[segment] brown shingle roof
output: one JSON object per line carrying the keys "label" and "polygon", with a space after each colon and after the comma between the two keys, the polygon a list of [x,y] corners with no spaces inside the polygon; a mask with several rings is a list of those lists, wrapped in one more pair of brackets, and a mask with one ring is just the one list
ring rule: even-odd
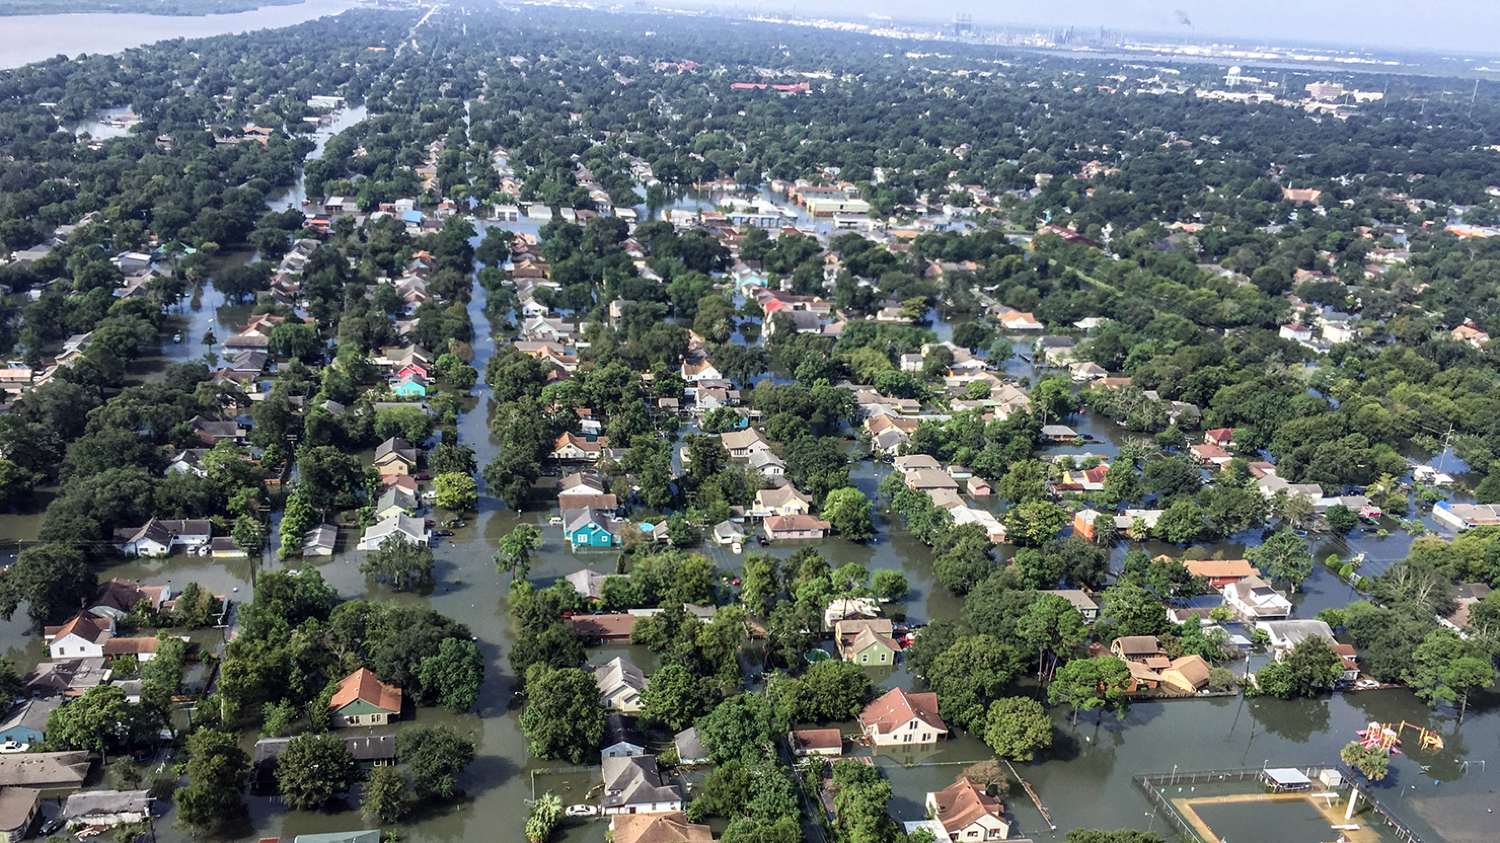
{"label": "brown shingle roof", "polygon": [[685,812],[674,812],[643,814],[619,814],[612,816],[613,843],[713,843],[714,838],[709,826],[693,824],[686,821]]}
{"label": "brown shingle roof", "polygon": [[402,688],[380,682],[373,672],[365,668],[361,668],[341,681],[339,688],[330,701],[330,710],[337,711],[357,700],[361,700],[386,711],[399,714],[402,706]]}
{"label": "brown shingle roof", "polygon": [[793,731],[790,736],[790,742],[792,750],[842,749],[842,736],[839,730],[835,728],[828,729],[814,729]]}

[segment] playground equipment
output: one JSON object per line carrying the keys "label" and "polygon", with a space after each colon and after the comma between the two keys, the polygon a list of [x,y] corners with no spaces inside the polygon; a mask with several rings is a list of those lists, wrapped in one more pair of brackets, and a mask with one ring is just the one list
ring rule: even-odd
{"label": "playground equipment", "polygon": [[1388,725],[1372,721],[1367,728],[1356,732],[1365,748],[1385,750],[1394,753],[1400,753],[1397,747],[1401,742],[1399,732]]}
{"label": "playground equipment", "polygon": [[1411,724],[1403,720],[1399,725],[1400,731],[1404,732],[1408,728],[1418,732],[1419,746],[1423,749],[1433,752],[1441,751],[1445,746],[1442,737],[1435,732],[1431,730]]}

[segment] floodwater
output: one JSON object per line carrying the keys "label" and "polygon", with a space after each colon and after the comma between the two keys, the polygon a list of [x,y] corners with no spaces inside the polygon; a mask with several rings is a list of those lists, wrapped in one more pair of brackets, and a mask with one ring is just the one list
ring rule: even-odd
{"label": "floodwater", "polygon": [[298,5],[265,7],[241,13],[198,16],[167,16],[103,13],[7,16],[3,18],[6,37],[0,40],[0,69],[9,69],[61,55],[73,57],[83,54],[113,53],[159,41],[180,38],[196,38],[290,26],[327,15],[338,14],[351,6],[350,0],[309,0]]}
{"label": "floodwater", "polygon": [[[1500,696],[1476,694],[1462,728],[1450,711],[1432,712],[1406,691],[1388,689],[1291,702],[1233,697],[1137,703],[1122,718],[1085,716],[1075,727],[1066,706],[1052,710],[1058,738],[1050,753],[1016,769],[1033,785],[1061,833],[1075,827],[1132,827],[1160,830],[1163,824],[1130,782],[1140,773],[1327,764],[1367,721],[1408,722],[1440,731],[1448,746],[1442,753],[1398,756],[1376,793],[1427,841],[1478,843],[1500,837],[1491,809],[1500,807],[1496,778],[1487,775],[1487,760],[1500,760]],[[499,539],[520,522],[540,527],[546,543],[536,554],[531,580],[541,587],[582,566],[614,570],[615,552],[570,551],[545,510],[515,513],[482,495],[477,516],[437,548],[436,584],[429,594],[400,594],[367,582],[358,572],[359,552],[310,561],[344,597],[423,602],[471,627],[488,667],[477,710],[462,715],[430,708],[417,711],[415,723],[449,725],[477,741],[479,757],[460,780],[467,795],[451,805],[421,805],[402,827],[402,838],[420,843],[477,839],[519,839],[527,800],[543,789],[560,793],[566,803],[582,801],[597,774],[547,771],[554,765],[530,757],[520,730],[506,654],[513,638],[506,612],[507,578],[496,573],[492,557]],[[880,535],[865,546],[834,539],[820,545],[835,567],[851,562],[906,572],[913,593],[900,609],[913,621],[960,617],[963,603],[938,586],[930,552],[880,507],[876,513]],[[876,762],[891,780],[895,794],[889,809],[898,820],[921,820],[924,794],[950,784],[968,764],[992,757],[979,738],[960,734],[934,747],[880,751]],[[160,357],[144,360],[136,377],[151,378],[169,363],[198,358],[209,350],[199,341],[211,329],[219,340],[244,323],[249,306],[230,305],[209,285],[177,308]],[[184,585],[191,580],[242,601],[251,597],[255,571],[279,567],[276,561],[179,557],[125,563],[100,574]],[[233,838],[282,836],[365,827],[351,801],[322,812],[288,811],[275,797],[249,797],[250,821]],[[1390,534],[1315,539],[1315,556],[1368,554],[1362,573],[1377,573],[1405,554],[1412,537],[1392,526]],[[487,425],[491,402],[489,388],[480,382],[459,422],[459,439],[475,449],[481,467],[496,454]],[[1348,587],[1321,565],[1295,598],[1300,618],[1354,599]],[[1067,422],[1094,440],[1081,448],[1048,448],[1046,453],[1112,454],[1135,436],[1104,419],[1085,414]],[[26,667],[46,652],[21,617],[0,625],[5,655]],[[1005,801],[1020,836],[1056,838],[1026,796],[1017,790]],[[482,372],[497,343],[483,314],[485,291],[477,286],[468,310],[477,330],[474,365]],[[556,839],[574,843],[603,842],[606,823],[568,818]],[[40,515],[0,516],[0,539],[35,540]],[[639,648],[617,645],[590,653],[594,665],[624,654],[650,672],[657,660]],[[1261,537],[1255,531],[1201,548],[1206,554],[1237,558]],[[851,472],[856,485],[872,498],[886,465],[861,462]],[[902,669],[871,672],[880,687],[913,687],[913,678]],[[723,569],[736,572],[744,558],[707,544],[701,550]],[[363,118],[363,111],[351,108],[318,133],[318,142]],[[304,197],[300,182],[267,203],[278,209],[298,205]],[[171,809],[158,823],[157,835],[168,843],[190,839],[172,825]],[[1005,364],[1012,376],[1036,378],[1038,373],[1017,357]],[[673,206],[694,207],[707,197],[682,196]],[[538,223],[528,221],[504,227],[533,232]],[[1180,554],[1182,549],[1152,544],[1147,550]],[[1127,548],[1116,547],[1111,563],[1118,568]],[[183,343],[171,343],[171,330],[181,330]],[[847,721],[838,725],[848,734],[858,730]],[[934,326],[945,337],[951,326]]]}

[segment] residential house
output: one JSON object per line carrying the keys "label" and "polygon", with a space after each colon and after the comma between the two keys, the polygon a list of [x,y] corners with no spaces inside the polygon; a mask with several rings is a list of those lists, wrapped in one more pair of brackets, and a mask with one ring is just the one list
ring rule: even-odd
{"label": "residential house", "polygon": [[171,585],[145,585],[120,578],[114,578],[99,586],[91,600],[89,610],[92,614],[103,617],[110,617],[118,620],[126,616],[143,603],[153,611],[159,610],[164,602],[172,598]]}
{"label": "residential house", "polygon": [[1222,466],[1227,463],[1233,458],[1231,454],[1218,445],[1210,443],[1192,444],[1188,449],[1192,457],[1200,463],[1205,465]]}
{"label": "residential house", "polygon": [[695,727],[690,727],[674,735],[674,746],[677,752],[679,763],[686,765],[707,764],[710,760],[710,755],[700,741]]}
{"label": "residential house", "polygon": [[402,439],[394,437],[384,441],[377,446],[374,456],[373,465],[381,475],[396,474],[409,475],[415,473],[418,456],[418,450]]}
{"label": "residential house", "polygon": [[[160,643],[162,639],[155,636],[133,636],[129,637],[113,637],[103,644],[103,655],[112,658],[122,656],[133,656],[141,663],[149,662],[154,658]],[[187,642],[185,636],[179,639]]]}
{"label": "residential house", "polygon": [[175,547],[182,547],[192,550],[200,547],[211,539],[212,525],[207,519],[167,520],[152,518],[139,527],[124,527],[115,529],[113,543],[116,548],[127,555],[150,557],[167,556]]}
{"label": "residential house", "polygon": [[36,818],[40,803],[40,790],[35,788],[21,787],[0,787],[0,833],[5,837],[5,843],[17,843],[24,838]]}
{"label": "residential house", "polygon": [[825,608],[823,615],[823,628],[830,631],[835,630],[838,623],[844,620],[864,618],[876,618],[881,616],[881,605],[875,598],[859,597],[846,597],[833,600]]}
{"label": "residential house", "polygon": [[82,786],[89,772],[91,765],[90,754],[85,751],[67,751],[63,752],[0,754],[0,788],[20,787],[46,789],[75,789]]}
{"label": "residential house", "polygon": [[831,528],[830,523],[811,515],[794,514],[767,517],[763,524],[766,537],[771,540],[798,539],[822,539]]}
{"label": "residential house", "polygon": [[1482,330],[1471,320],[1467,320],[1452,330],[1450,335],[1456,340],[1468,344],[1477,350],[1490,340],[1490,336]]}
{"label": "residential house", "polygon": [[604,735],[602,740],[601,757],[606,758],[639,756],[645,754],[646,745],[644,739],[636,729],[635,718],[626,716],[616,712],[606,714]]}
{"label": "residential house", "polygon": [[1297,323],[1289,323],[1279,327],[1279,337],[1301,343],[1310,342],[1312,338],[1312,330],[1307,326]]}
{"label": "residential house", "polygon": [[941,463],[935,458],[927,454],[918,453],[896,457],[893,462],[895,469],[905,474],[909,474],[915,471],[923,470],[938,471],[942,469]]}
{"label": "residential house", "polygon": [[840,620],[835,625],[835,639],[842,660],[864,665],[893,665],[902,647],[891,637],[893,626],[891,619],[882,618],[857,618]]}
{"label": "residential house", "polygon": [[588,640],[605,642],[612,641],[629,641],[636,616],[629,613],[606,613],[593,615],[576,615],[571,619],[574,630]]}
{"label": "residential house", "polygon": [[721,443],[729,453],[731,458],[742,459],[748,459],[752,454],[771,450],[771,444],[758,429],[752,428],[743,429],[720,434]]}
{"label": "residential house", "polygon": [[609,518],[599,510],[591,509],[567,510],[564,515],[565,521],[564,534],[573,547],[610,547],[620,543]]}
{"label": "residential house", "polygon": [[1194,654],[1172,660],[1171,665],[1161,670],[1161,683],[1171,690],[1182,693],[1196,693],[1205,689],[1209,680],[1209,664],[1200,655]]}
{"label": "residential house", "polygon": [[570,496],[596,496],[606,494],[608,490],[605,486],[603,479],[593,470],[586,470],[581,472],[567,475],[560,480],[558,496],[560,500]]}
{"label": "residential house", "polygon": [[398,536],[407,541],[420,545],[426,545],[430,543],[429,533],[422,519],[402,514],[398,514],[382,519],[367,529],[357,546],[358,550],[376,550],[387,537]]}
{"label": "residential house", "polygon": [[954,841],[967,841],[1002,840],[1009,836],[1010,824],[1005,818],[1005,809],[1002,803],[965,777],[941,791],[927,793],[925,802],[926,810],[942,828],[947,838]]}
{"label": "residential house", "polygon": [[390,386],[391,393],[406,398],[415,397],[424,397],[428,394],[426,386],[417,375],[408,375],[392,382]]}
{"label": "residential house", "polygon": [[1467,637],[1467,630],[1470,620],[1470,614],[1472,605],[1487,597],[1492,591],[1491,586],[1481,583],[1462,583],[1454,588],[1452,608],[1437,616],[1439,623],[1459,633],[1461,637]]}
{"label": "residential house", "polygon": [[564,579],[572,585],[577,593],[589,600],[597,602],[602,600],[604,583],[610,576],[588,568],[584,568],[564,576]]}
{"label": "residential house", "polygon": [[704,379],[713,380],[720,380],[724,377],[710,358],[705,357],[694,361],[684,360],[680,367],[680,371],[683,378],[689,385],[695,384]]}
{"label": "residential house", "polygon": [[25,693],[33,697],[44,697],[61,696],[74,697],[82,695],[88,689],[108,682],[112,672],[106,667],[104,658],[100,656],[91,658],[81,658],[55,662],[41,662],[23,678]]}
{"label": "residential house", "polygon": [[947,472],[937,469],[927,469],[923,468],[906,472],[904,482],[908,489],[918,492],[927,492],[946,489],[956,492],[959,484]]}
{"label": "residential house", "polygon": [[732,545],[736,543],[742,543],[746,537],[745,528],[730,520],[726,520],[714,525],[713,534],[716,542],[721,545]]}
{"label": "residential house", "polygon": [[1448,528],[1461,532],[1474,527],[1500,525],[1500,505],[1486,504],[1467,504],[1441,501],[1434,505],[1433,512],[1434,519]]}
{"label": "residential house", "polygon": [[104,654],[104,645],[114,635],[115,629],[114,619],[107,617],[100,617],[88,612],[80,612],[58,627],[44,627],[44,637],[48,644],[50,656],[55,660],[67,658],[80,659],[101,658]]}
{"label": "residential house", "polygon": [[681,787],[664,776],[653,756],[602,758],[602,769],[604,785],[603,810],[606,815],[663,813],[681,811],[686,797]]}
{"label": "residential house", "polygon": [[[1323,490],[1317,483],[1294,484],[1277,475],[1273,465],[1263,464],[1270,467],[1259,469],[1262,473],[1256,482],[1263,496],[1269,500],[1279,492],[1284,491],[1289,495],[1301,495],[1313,503],[1323,498]],[[1435,507],[1434,518],[1442,520]],[[1257,464],[1251,463],[1253,473]],[[1437,507],[1443,506],[1441,501]],[[1500,523],[1499,519],[1494,523]]]}
{"label": "residential house", "polygon": [[785,475],[786,464],[777,456],[769,450],[752,452],[748,460],[749,466],[760,471],[765,477],[780,477]]}
{"label": "residential house", "polygon": [[1109,469],[1109,465],[1100,465],[1089,469],[1071,470],[1064,471],[1061,482],[1053,484],[1053,488],[1062,491],[1102,491],[1105,486],[1105,479]]}
{"label": "residential house", "polygon": [[1337,643],[1329,625],[1321,620],[1264,620],[1256,623],[1256,627],[1266,632],[1270,639],[1270,645],[1278,660],[1283,658],[1300,643],[1311,638],[1320,638],[1331,647]]}
{"label": "residential house", "polygon": [[1125,636],[1114,639],[1110,645],[1110,652],[1115,656],[1125,661],[1144,665],[1153,669],[1160,669],[1169,665],[1170,661],[1163,650],[1156,636]]}
{"label": "residential house", "polygon": [[291,843],[381,843],[382,837],[378,829],[305,834],[297,835]]}
{"label": "residential house", "polygon": [[949,730],[939,715],[936,693],[910,693],[896,687],[865,707],[858,716],[862,732],[877,746],[937,743]]}
{"label": "residential house", "polygon": [[601,703],[606,709],[620,712],[635,713],[641,710],[641,694],[649,684],[649,680],[640,669],[622,657],[618,657],[603,665],[593,669],[594,677],[600,692]]}
{"label": "residential house", "polygon": [[610,830],[613,843],[713,843],[714,839],[711,827],[687,822],[685,813],[678,811],[673,812],[636,814],[616,813],[611,817]]}
{"label": "residential house", "polygon": [[93,829],[145,822],[150,816],[151,797],[149,790],[120,791],[100,790],[92,790],[71,794],[66,800],[61,815],[68,828],[83,827]]}
{"label": "residential house", "polygon": [[961,505],[961,500],[957,500],[957,494],[951,490],[935,490],[928,493],[939,506],[943,506],[943,501],[939,500],[939,495],[951,495],[960,505],[947,507],[955,527],[972,523],[980,525],[990,542],[997,544],[1005,542],[1008,536],[1004,524],[991,512]]}
{"label": "residential house", "polygon": [[22,746],[40,744],[44,740],[48,716],[63,702],[60,698],[51,697],[25,700],[13,706],[0,721],[0,743],[7,749],[17,748]]}
{"label": "residential house", "polygon": [[338,528],[334,525],[325,523],[314,527],[304,534],[303,545],[303,556],[308,557],[321,557],[332,556],[336,548],[338,536]]}
{"label": "residential house", "polygon": [[1360,675],[1357,653],[1354,647],[1349,644],[1335,643],[1329,648],[1340,658],[1342,671],[1340,681],[1351,683],[1357,681]]}
{"label": "residential house", "polygon": [[235,420],[225,421],[220,421],[208,419],[200,415],[196,415],[188,421],[199,440],[205,445],[210,447],[220,440],[227,440],[243,444],[249,431]]}
{"label": "residential house", "polygon": [[1079,438],[1077,432],[1070,427],[1062,425],[1043,425],[1040,432],[1042,441],[1050,443],[1070,443]]}
{"label": "residential house", "polygon": [[1292,605],[1284,593],[1278,591],[1258,576],[1248,576],[1237,581],[1224,586],[1222,592],[1226,604],[1241,617],[1254,621],[1271,621],[1285,619],[1291,614]]}
{"label": "residential house", "polygon": [[1108,376],[1108,371],[1098,364],[1090,361],[1070,363],[1068,367],[1071,379],[1076,382],[1085,382]]}
{"label": "residential house", "polygon": [[972,497],[987,497],[993,494],[993,489],[988,481],[977,476],[972,476],[966,480],[966,491]]}
{"label": "residential house", "polygon": [[1060,590],[1045,590],[1038,593],[1043,594],[1052,594],[1065,598],[1082,616],[1085,623],[1093,623],[1098,617],[1100,607],[1086,592],[1075,589],[1062,589]]}
{"label": "residential house", "polygon": [[399,718],[402,706],[402,691],[400,687],[381,682],[374,673],[366,668],[360,668],[341,681],[329,704],[333,727],[385,725]]}
{"label": "residential house", "polygon": [[812,498],[800,492],[789,484],[777,489],[762,489],[757,491],[750,514],[757,517],[767,517],[789,515],[806,515],[811,512]]}
{"label": "residential house", "polygon": [[591,438],[567,432],[557,438],[549,455],[551,459],[567,461],[585,461],[594,462],[598,460],[604,448],[608,447],[608,438],[601,436]]}
{"label": "residential house", "polygon": [[1204,437],[1205,443],[1215,445],[1222,448],[1228,448],[1233,446],[1233,437],[1235,430],[1234,428],[1219,428],[1206,431]]}
{"label": "residential house", "polygon": [[1247,560],[1242,559],[1228,560],[1197,560],[1183,559],[1182,563],[1193,577],[1203,577],[1211,588],[1219,589],[1250,577],[1259,577],[1260,571]]}
{"label": "residential house", "polygon": [[421,504],[415,495],[398,488],[389,487],[379,497],[372,510],[375,517],[379,519],[388,518],[399,515],[414,512],[421,508]]}
{"label": "residential house", "polygon": [[837,757],[842,754],[843,739],[840,731],[834,727],[826,729],[812,729],[792,731],[788,736],[788,742],[794,756],[799,757],[816,756]]}
{"label": "residential house", "polygon": [[900,355],[899,360],[899,367],[900,371],[910,373],[920,373],[924,366],[924,357],[920,354],[910,353]]}
{"label": "residential house", "polygon": [[174,449],[167,449],[166,456],[168,463],[166,474],[194,474],[201,477],[206,477],[208,473],[207,467],[203,462],[203,458],[208,452],[208,448],[189,448],[180,450]]}
{"label": "residential house", "polygon": [[[367,732],[360,734],[348,734],[341,736],[347,749],[361,767],[388,766],[396,762],[396,734],[389,732],[377,734]],[[255,744],[252,753],[251,785],[256,788],[276,788],[275,775],[280,756],[294,738],[289,737],[259,739]]]}
{"label": "residential house", "polygon": [[882,455],[894,457],[899,454],[902,449],[910,440],[908,435],[898,429],[891,428],[882,431],[871,438],[871,446],[873,451]]}
{"label": "residential house", "polygon": [[998,319],[1004,329],[1011,331],[1044,331],[1045,325],[1036,319],[1032,313],[1018,311],[1014,309],[1007,308],[1001,310],[998,315]]}

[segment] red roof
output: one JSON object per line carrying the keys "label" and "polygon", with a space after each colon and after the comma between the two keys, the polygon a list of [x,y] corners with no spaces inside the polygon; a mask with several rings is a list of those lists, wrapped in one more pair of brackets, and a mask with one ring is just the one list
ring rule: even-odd
{"label": "red roof", "polygon": [[572,623],[575,631],[587,637],[610,638],[629,638],[637,616],[626,613],[573,616]]}
{"label": "red roof", "polygon": [[823,729],[798,730],[791,733],[790,741],[792,750],[842,749],[842,736],[839,730],[835,728]]}
{"label": "red roof", "polygon": [[864,727],[874,726],[878,733],[885,734],[917,718],[940,732],[947,732],[947,727],[939,715],[936,693],[909,693],[896,687],[864,708],[859,715],[859,720]]}
{"label": "red roof", "polygon": [[337,711],[357,700],[361,700],[383,710],[398,714],[402,706],[402,690],[398,687],[381,683],[373,672],[365,668],[361,668],[341,681],[338,690],[330,700],[330,710]]}

